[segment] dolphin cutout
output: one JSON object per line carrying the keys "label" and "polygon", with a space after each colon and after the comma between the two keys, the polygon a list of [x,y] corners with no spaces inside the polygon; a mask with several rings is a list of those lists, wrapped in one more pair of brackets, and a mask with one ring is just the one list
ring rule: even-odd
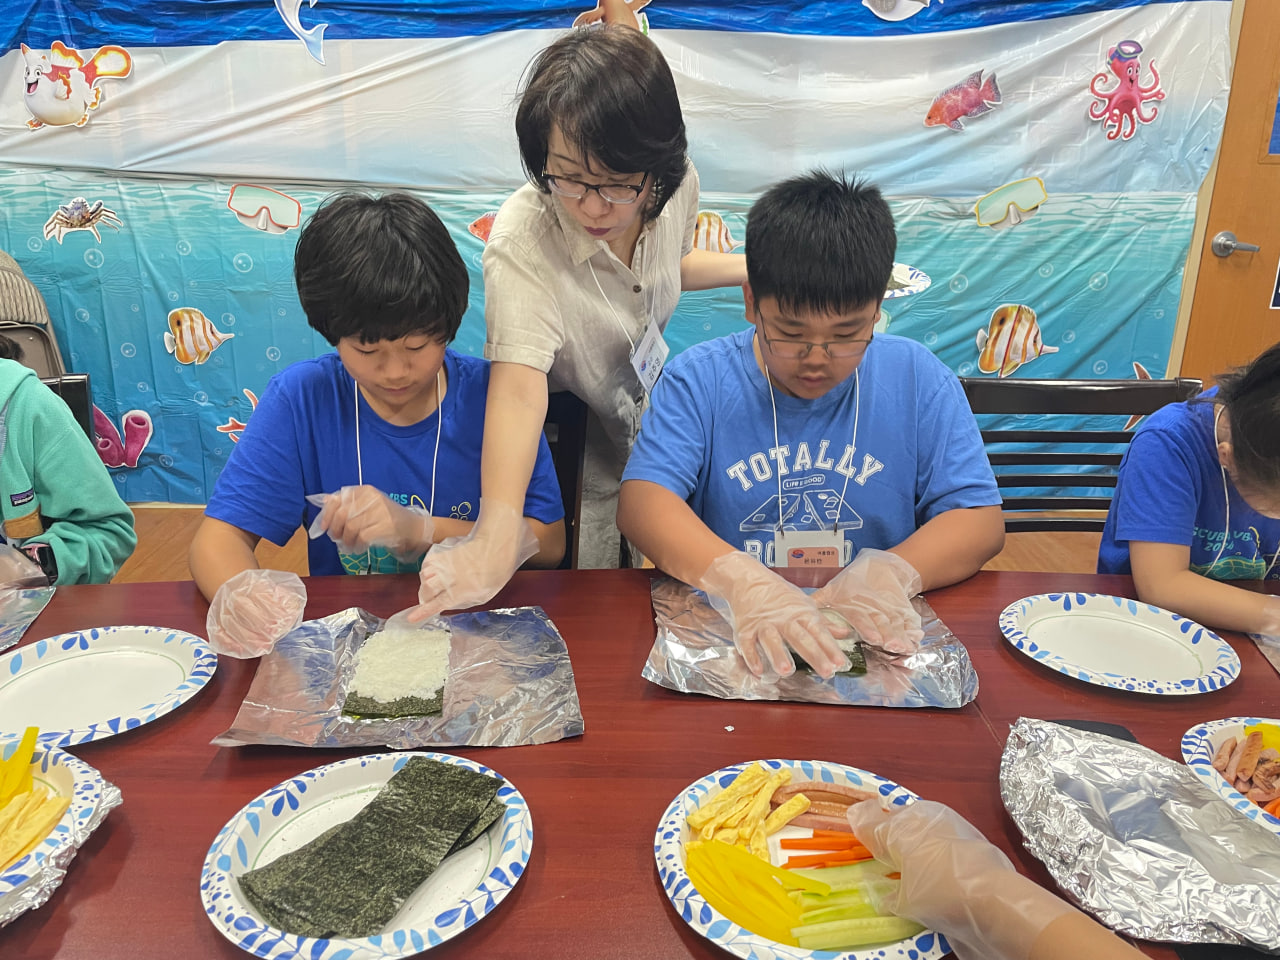
{"label": "dolphin cutout", "polygon": [[[300,10],[303,0],[273,0],[274,5],[288,29],[302,41],[311,57],[320,63],[324,64],[322,44],[324,31],[329,24],[322,23],[305,30],[300,23]],[[317,0],[308,0],[308,7],[314,7]]]}

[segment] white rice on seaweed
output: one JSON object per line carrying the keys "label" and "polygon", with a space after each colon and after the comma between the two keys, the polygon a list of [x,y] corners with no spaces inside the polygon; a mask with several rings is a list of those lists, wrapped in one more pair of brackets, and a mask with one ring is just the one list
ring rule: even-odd
{"label": "white rice on seaweed", "polygon": [[450,642],[450,631],[437,628],[400,628],[392,627],[369,636],[358,652],[355,671],[350,686],[351,692],[387,704],[405,697],[430,698],[443,687],[448,675]]}

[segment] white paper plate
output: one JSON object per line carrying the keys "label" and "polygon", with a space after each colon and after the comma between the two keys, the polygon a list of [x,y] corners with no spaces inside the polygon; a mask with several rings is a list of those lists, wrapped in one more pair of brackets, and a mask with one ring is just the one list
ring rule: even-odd
{"label": "white paper plate", "polygon": [[1261,807],[1238,792],[1212,765],[1212,761],[1222,743],[1229,738],[1233,740],[1244,733],[1245,727],[1261,723],[1280,725],[1280,719],[1238,717],[1206,722],[1193,727],[1184,734],[1181,745],[1184,761],[1203,782],[1239,811],[1275,833],[1280,834],[1280,820],[1266,813]]}
{"label": "white paper plate", "polygon": [[233,878],[300,847],[332,826],[350,819],[375,797],[381,788],[412,756],[422,756],[498,777],[497,773],[473,761],[441,753],[403,752],[357,757],[315,768],[270,789],[246,805],[219,833],[206,856],[201,877],[201,896],[207,915],[221,934],[246,951],[263,958],[306,958],[310,960],[369,960],[412,956],[455,936],[495,909],[523,874],[533,845],[532,819],[522,794],[507,780],[496,794],[507,804],[506,813],[474,843],[445,859],[435,873],[405,902],[384,933],[369,938],[320,940],[285,933],[261,921]]}
{"label": "white paper plate", "polygon": [[1067,676],[1101,686],[1147,694],[1180,695],[1204,693],[1225,687],[1239,676],[1240,662],[1233,649],[1214,632],[1177,614],[1130,599],[1098,594],[1062,593],[1027,597],[1008,606],[999,617],[1000,629],[1009,643],[1027,656]]}
{"label": "white paper plate", "polygon": [[[654,841],[655,858],[663,887],[675,910],[695,931],[736,956],[756,960],[931,960],[951,952],[943,936],[928,930],[898,943],[845,951],[812,951],[767,939],[742,928],[715,910],[695,888],[684,868],[684,845],[690,837],[685,817],[707,799],[715,795],[755,760],[722,768],[690,785],[673,800],[661,818]],[[889,804],[902,806],[918,798],[903,787],[866,771],[831,762],[772,759],[757,761],[770,771],[790,766],[795,772],[796,779],[817,780],[877,791]],[[806,835],[810,832],[786,828],[796,835]],[[778,861],[776,845],[771,837],[771,850]]]}
{"label": "white paper plate", "polygon": [[[101,805],[105,783],[99,772],[79,759],[56,748],[37,746],[31,761],[33,780],[55,794],[71,799],[68,808],[48,836],[31,852],[0,873],[0,924],[6,923],[22,913],[44,903],[60,883],[62,873],[75,855],[77,844],[85,839],[85,825],[91,821]],[[0,759],[8,759],[20,744],[15,740],[0,746]],[[50,875],[58,877],[58,881],[49,886]]]}
{"label": "white paper plate", "polygon": [[904,286],[886,290],[885,299],[893,299],[907,296],[927,289],[931,284],[931,278],[921,270],[915,267],[895,262],[893,271],[896,279],[900,282],[906,282]]}
{"label": "white paper plate", "polygon": [[43,639],[0,657],[0,730],[6,736],[18,736],[28,725],[40,727],[40,743],[61,746],[91,742],[116,735],[162,717],[193,698],[206,684],[216,671],[217,657],[200,637],[168,628],[145,626],[118,626],[92,629]]}

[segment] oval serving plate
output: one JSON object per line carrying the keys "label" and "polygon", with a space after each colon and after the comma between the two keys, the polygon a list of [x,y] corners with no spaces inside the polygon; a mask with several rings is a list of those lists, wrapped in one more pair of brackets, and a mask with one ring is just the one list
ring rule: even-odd
{"label": "oval serving plate", "polygon": [[[99,808],[105,781],[96,769],[60,749],[39,745],[33,754],[31,763],[33,783],[39,784],[57,795],[69,798],[70,804],[50,833],[36,848],[0,873],[0,922],[7,922],[29,909],[42,905],[60,882],[54,884],[10,915],[11,906],[19,897],[26,898],[30,887],[47,883],[46,867],[54,867],[63,872],[76,853],[76,826],[86,824]],[[0,759],[7,759],[18,747],[18,741],[14,740],[0,746]]]}
{"label": "oval serving plate", "polygon": [[1242,735],[1245,727],[1261,723],[1280,725],[1280,719],[1238,717],[1205,722],[1193,727],[1182,736],[1181,747],[1184,761],[1207,786],[1238,810],[1274,833],[1280,834],[1280,820],[1266,813],[1261,807],[1238,792],[1212,765],[1213,758],[1224,740]]}
{"label": "oval serving plate", "polygon": [[146,626],[101,627],[55,636],[29,644],[0,657],[0,730],[22,730],[31,725],[40,727],[39,743],[64,747],[104,739],[153,721],[177,709],[203,689],[216,670],[217,658],[201,637],[169,628]]}
{"label": "oval serving plate", "polygon": [[1064,675],[1096,685],[1145,694],[1186,695],[1209,692],[1225,687],[1238,677],[1241,663],[1234,650],[1217,634],[1195,622],[1164,609],[1127,598],[1085,593],[1056,593],[1028,597],[1007,606],[998,619],[1005,640],[1026,656]]}
{"label": "oval serving plate", "polygon": [[[840,951],[812,951],[759,936],[730,921],[710,905],[690,881],[684,866],[684,844],[690,838],[685,817],[705,800],[718,793],[745,768],[758,762],[771,771],[790,766],[798,778],[848,785],[876,791],[888,804],[902,806],[918,799],[914,793],[897,784],[869,772],[836,763],[822,761],[771,759],[728,765],[696,781],[676,796],[663,814],[654,839],[654,855],[665,892],[678,914],[699,934],[743,960],[926,960],[944,956],[951,950],[944,937],[928,930],[900,942]],[[776,853],[774,839],[792,828],[785,827],[771,838],[771,850]],[[809,834],[797,830],[796,836]]]}
{"label": "oval serving plate", "polygon": [[501,778],[501,774],[473,761],[444,753],[405,752],[355,757],[309,770],[264,792],[239,811],[217,835],[205,859],[201,877],[201,898],[210,920],[223,936],[248,952],[263,958],[306,958],[313,960],[368,960],[405,957],[427,950],[458,934],[494,910],[522,876],[532,850],[532,818],[522,794],[506,779],[496,795],[506,803],[505,814],[473,843],[445,859],[437,870],[407,899],[384,933],[369,938],[320,940],[286,933],[261,921],[233,878],[302,846],[332,826],[350,819],[375,797],[388,780],[413,756],[422,756]]}

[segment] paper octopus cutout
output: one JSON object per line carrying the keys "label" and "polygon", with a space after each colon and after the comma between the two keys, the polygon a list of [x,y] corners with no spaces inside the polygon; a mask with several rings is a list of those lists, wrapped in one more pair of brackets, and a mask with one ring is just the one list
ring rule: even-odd
{"label": "paper octopus cutout", "polygon": [[1119,82],[1114,89],[1100,89],[1098,84],[1108,79],[1105,72],[1096,73],[1090,84],[1090,91],[1097,100],[1089,106],[1089,119],[1103,122],[1107,130],[1107,140],[1130,140],[1136,131],[1138,123],[1149,124],[1156,118],[1159,109],[1152,104],[1149,115],[1142,110],[1146,101],[1159,101],[1165,99],[1165,92],[1160,89],[1160,79],[1153,60],[1149,63],[1152,80],[1150,86],[1140,83],[1141,63],[1139,56],[1143,48],[1137,41],[1125,40],[1108,50],[1108,66]]}
{"label": "paper octopus cutout", "polygon": [[115,212],[105,207],[103,201],[95,201],[91,206],[84,197],[77,197],[66,204],[60,205],[44,224],[43,233],[45,239],[56,238],[60,245],[67,233],[82,230],[90,231],[100,244],[101,238],[97,228],[98,224],[103,224],[118,230],[122,224]]}

